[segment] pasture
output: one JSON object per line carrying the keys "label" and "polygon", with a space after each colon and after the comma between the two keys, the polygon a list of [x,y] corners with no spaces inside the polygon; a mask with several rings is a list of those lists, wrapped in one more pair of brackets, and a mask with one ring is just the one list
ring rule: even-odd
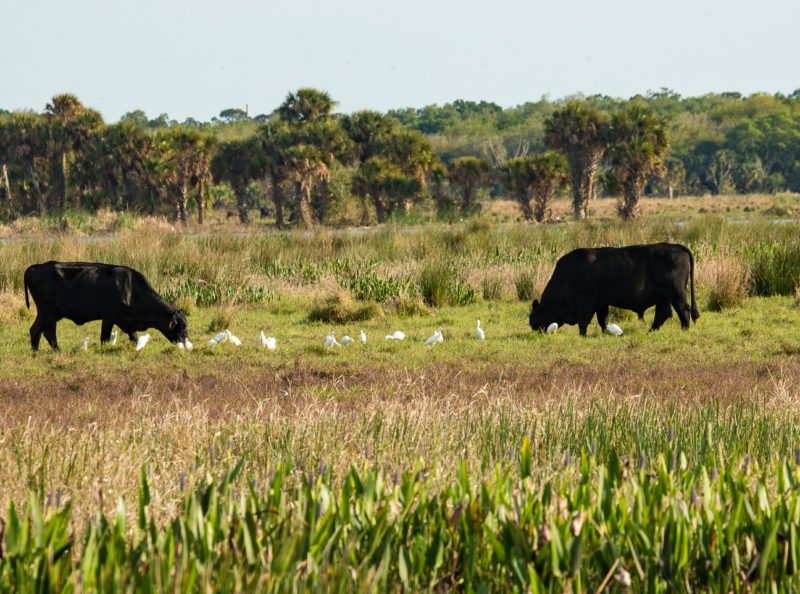
{"label": "pasture", "polygon": [[[222,589],[447,590],[543,590],[711,588],[741,589],[794,583],[800,552],[800,424],[800,235],[797,223],[773,224],[769,217],[743,224],[712,214],[677,224],[670,217],[548,225],[493,224],[482,218],[448,229],[390,227],[374,232],[187,236],[138,221],[113,241],[76,241],[71,237],[0,245],[0,512],[6,536],[0,567],[0,588],[43,583],[81,589],[111,585],[187,589],[216,585]],[[652,308],[641,322],[631,312],[611,312],[624,335],[601,334],[595,322],[584,340],[573,325],[548,335],[531,332],[527,318],[532,297],[540,294],[558,257],[578,246],[622,245],[659,241],[683,242],[695,253],[699,321],[684,333],[675,317],[651,334]],[[139,269],[160,292],[188,311],[193,352],[180,351],[157,332],[139,354],[122,337],[116,346],[99,346],[100,323],[58,325],[62,353],[52,353],[45,341],[33,356],[27,335],[34,311],[25,309],[21,275],[27,265],[51,259],[116,262]],[[363,328],[368,343],[328,349],[322,344],[330,330],[356,338]],[[245,343],[204,348],[208,338],[227,327]],[[278,341],[275,352],[257,346],[261,330]],[[442,326],[444,343],[423,348],[422,341]],[[401,343],[383,339],[398,328],[408,336]],[[484,343],[474,339],[477,318],[487,334]]]}

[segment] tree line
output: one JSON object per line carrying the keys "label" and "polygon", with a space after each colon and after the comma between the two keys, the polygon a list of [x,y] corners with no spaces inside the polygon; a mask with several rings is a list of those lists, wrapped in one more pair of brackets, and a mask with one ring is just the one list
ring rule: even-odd
{"label": "tree line", "polygon": [[55,214],[71,208],[93,211],[101,207],[147,213],[171,211],[184,223],[193,209],[200,224],[210,203],[227,195],[235,203],[240,221],[247,222],[250,208],[269,205],[277,225],[323,223],[344,201],[359,210],[361,223],[378,222],[422,204],[431,204],[440,212],[472,213],[486,194],[508,196],[516,200],[525,219],[540,221],[550,218],[550,204],[555,194],[571,189],[574,217],[586,217],[590,198],[600,195],[617,196],[619,216],[634,219],[641,194],[800,191],[800,90],[788,96],[721,94],[687,99],[667,90],[623,100],[599,96],[529,103],[508,110],[487,102],[457,101],[449,105],[382,112],[365,110],[349,114],[334,114],[335,103],[327,92],[306,87],[290,94],[271,114],[251,118],[243,109],[226,109],[210,122],[171,121],[165,113],[150,121],[142,111],[130,112],[111,125],[69,93],[55,96],[42,112],[0,112],[0,216],[7,220],[30,214]]}

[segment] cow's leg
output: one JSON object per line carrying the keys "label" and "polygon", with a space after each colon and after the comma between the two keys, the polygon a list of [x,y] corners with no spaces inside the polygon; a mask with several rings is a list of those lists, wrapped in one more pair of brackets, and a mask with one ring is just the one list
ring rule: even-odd
{"label": "cow's leg", "polygon": [[577,318],[579,329],[580,336],[586,336],[588,327],[594,314],[593,304],[588,300],[578,300],[577,305]]}
{"label": "cow's leg", "polygon": [[113,321],[104,319],[101,325],[101,338],[100,336],[101,343],[105,343],[110,341],[113,327]]}
{"label": "cow's leg", "polygon": [[61,352],[57,342],[56,331],[56,322],[51,320],[46,320],[43,324],[43,332],[46,339],[54,351]]}
{"label": "cow's leg", "polygon": [[33,351],[38,351],[40,341],[43,329],[43,324],[41,318],[37,315],[35,320],[30,329],[31,346]]}
{"label": "cow's leg", "polygon": [[672,313],[670,303],[667,299],[657,302],[655,309],[655,316],[650,331],[658,330],[668,318],[672,317]]}
{"label": "cow's leg", "polygon": [[690,327],[691,315],[691,310],[684,290],[675,289],[673,286],[663,292],[677,314],[681,323],[682,328],[685,330]]}
{"label": "cow's leg", "polygon": [[138,340],[138,334],[135,330],[131,332],[126,332],[130,340],[130,341],[135,342]]}
{"label": "cow's leg", "polygon": [[596,314],[598,323],[600,326],[602,331],[605,331],[608,325],[609,307],[607,304],[598,308]]}

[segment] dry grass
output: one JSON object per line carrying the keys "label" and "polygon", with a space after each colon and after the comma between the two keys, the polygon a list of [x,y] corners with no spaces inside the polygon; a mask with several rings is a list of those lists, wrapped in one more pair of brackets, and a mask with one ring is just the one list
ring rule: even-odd
{"label": "dry grass", "polygon": [[741,256],[734,253],[727,252],[707,256],[699,261],[696,273],[698,285],[702,286],[708,294],[707,308],[712,311],[719,311],[725,308],[741,306],[746,300],[750,283],[750,273]]}
{"label": "dry grass", "polygon": [[592,411],[622,407],[629,415],[649,408],[667,415],[698,406],[757,408],[767,402],[776,410],[788,402],[797,409],[800,358],[789,359],[779,366],[735,363],[718,365],[678,362],[653,366],[626,356],[589,365],[556,364],[540,367],[495,363],[473,370],[435,363],[420,369],[374,367],[339,371],[324,363],[292,369],[237,368],[173,370],[158,377],[136,370],[121,378],[79,370],[44,377],[37,381],[0,380],[0,468],[5,478],[0,485],[0,501],[23,498],[28,489],[40,490],[47,501],[73,499],[76,509],[74,521],[82,525],[101,507],[109,514],[119,496],[135,501],[142,465],[148,469],[154,509],[165,522],[177,512],[186,481],[244,458],[247,480],[263,481],[282,456],[291,455],[299,469],[314,469],[322,462],[339,476],[352,465],[377,464],[391,473],[413,466],[419,458],[436,464],[443,481],[454,474],[462,459],[480,477],[486,478],[497,463],[506,464],[515,451],[508,446],[535,430],[539,443],[550,444],[539,456],[540,471],[547,473],[562,459],[562,448],[578,448],[585,438],[580,428]]}
{"label": "dry grass", "polygon": [[354,300],[349,291],[342,289],[337,289],[326,294],[317,299],[309,312],[308,319],[313,322],[323,322],[331,324],[344,324],[352,322],[360,322],[383,316],[383,311],[380,305],[369,302],[361,302]]}

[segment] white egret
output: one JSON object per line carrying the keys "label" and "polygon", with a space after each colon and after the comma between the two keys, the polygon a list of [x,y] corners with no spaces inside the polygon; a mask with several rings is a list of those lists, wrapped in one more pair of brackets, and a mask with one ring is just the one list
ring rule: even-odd
{"label": "white egret", "polygon": [[361,343],[365,345],[367,340],[366,336],[363,330],[364,329],[360,330],[360,339]]}
{"label": "white egret", "polygon": [[117,345],[116,344],[118,333],[117,331],[113,331],[111,334],[110,339],[109,341],[111,346]]}
{"label": "white egret", "polygon": [[264,334],[263,330],[261,330],[260,333],[259,339],[259,344],[264,348],[267,344],[267,340]]}
{"label": "white egret", "polygon": [[402,331],[398,330],[392,334],[385,337],[385,340],[404,340],[406,336]]}
{"label": "white egret", "polygon": [[184,350],[185,346],[183,342],[178,342],[177,344],[177,348],[180,350]]}
{"label": "white egret", "polygon": [[241,340],[230,332],[230,330],[226,330],[227,340],[236,346],[241,346]]}
{"label": "white egret", "polygon": [[146,334],[138,337],[136,347],[136,351],[139,351],[143,349],[147,343],[149,341],[150,337],[149,333]]}
{"label": "white egret", "polygon": [[332,329],[330,335],[327,336],[325,340],[325,345],[328,349],[329,348],[333,346],[341,346],[341,345],[335,338],[334,332]]}
{"label": "white egret", "polygon": [[85,351],[89,349],[88,348],[89,337],[85,337],[87,338],[84,338],[83,343],[81,348]]}
{"label": "white egret", "polygon": [[276,339],[273,337],[267,337],[266,340],[266,346],[268,350],[276,350]]}
{"label": "white egret", "polygon": [[218,341],[214,338],[212,338],[206,343],[207,348],[212,348],[216,346],[217,342]]}
{"label": "white egret", "polygon": [[613,334],[618,336],[623,334],[623,332],[621,328],[617,325],[612,323],[607,325],[607,329],[609,333]]}
{"label": "white egret", "polygon": [[341,339],[341,343],[342,345],[346,345],[351,343],[355,341],[350,337],[348,335],[344,335]]}
{"label": "white egret", "polygon": [[558,323],[554,322],[547,327],[546,332],[551,334],[555,332],[558,328]]}
{"label": "white egret", "polygon": [[440,328],[435,331],[433,335],[428,338],[424,342],[424,346],[431,346],[437,343],[442,341],[442,328]]}
{"label": "white egret", "polygon": [[483,330],[480,326],[480,320],[477,320],[476,338],[479,340],[485,340],[485,334]]}
{"label": "white egret", "polygon": [[228,340],[228,336],[227,329],[226,331],[217,333],[213,338],[216,344],[217,343],[225,342]]}
{"label": "white egret", "polygon": [[193,345],[189,340],[188,338],[187,338],[184,343],[186,350],[190,351],[193,349]]}

